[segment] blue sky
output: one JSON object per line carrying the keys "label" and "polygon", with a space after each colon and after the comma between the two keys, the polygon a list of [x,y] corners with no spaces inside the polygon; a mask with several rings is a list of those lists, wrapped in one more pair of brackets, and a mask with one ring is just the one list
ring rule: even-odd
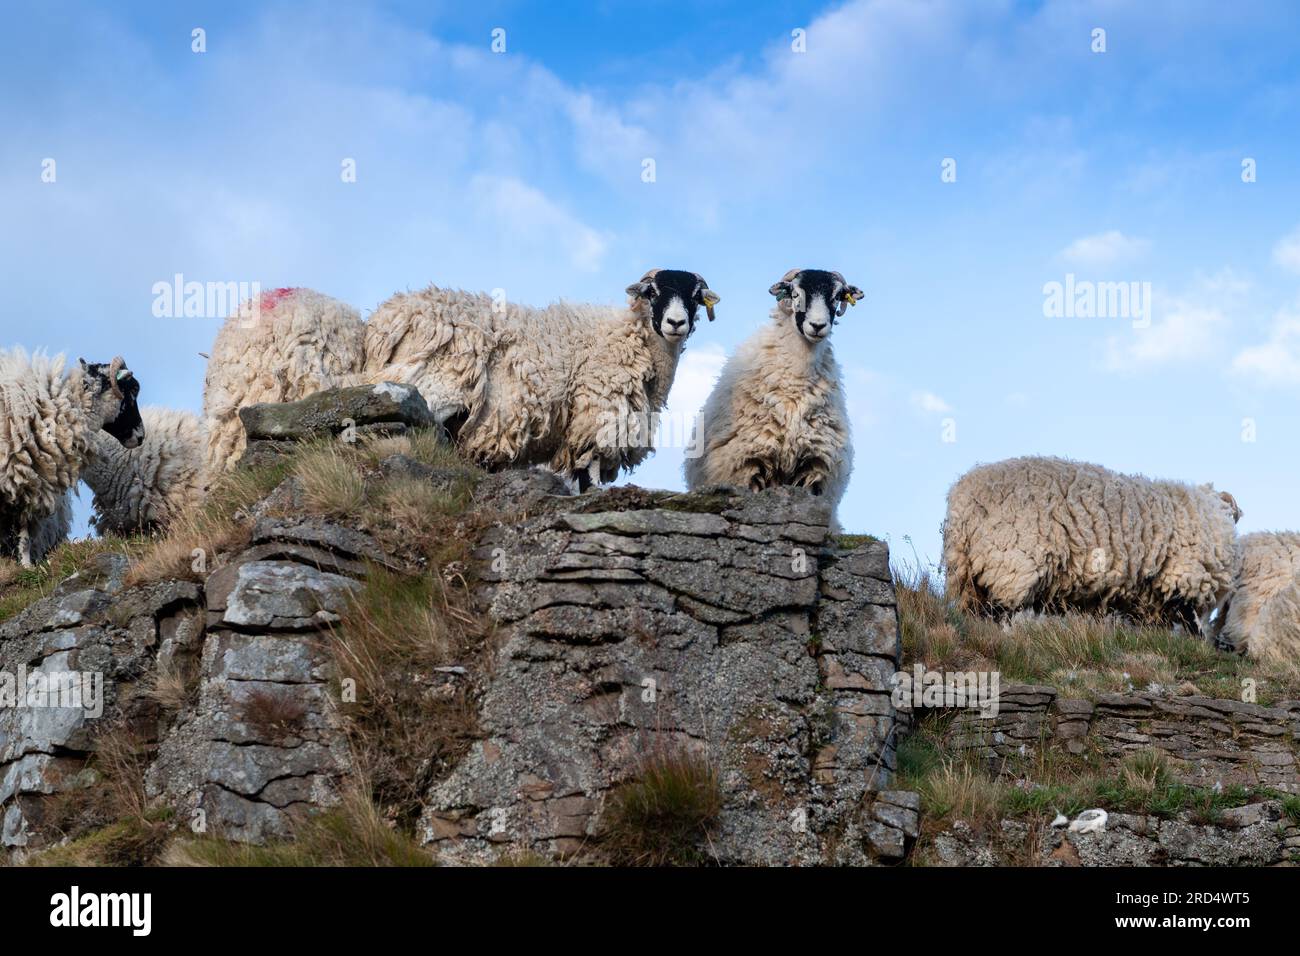
{"label": "blue sky", "polygon": [[[0,12],[0,258],[6,295],[0,308],[0,342],[97,359],[122,352],[143,382],[143,401],[198,410],[206,351],[219,319],[154,318],[152,286],[181,272],[188,280],[313,286],[368,311],[397,289],[438,282],[540,304],[558,298],[613,302],[649,266],[696,269],[723,298],[716,321],[691,338],[670,407],[684,417],[699,407],[725,355],[768,317],[767,287],[791,267],[836,268],[868,294],[833,337],[848,387],[858,457],[841,515],[846,528],[888,536],[897,559],[937,560],[946,487],[973,464],[1025,453],[1061,454],[1150,475],[1217,484],[1243,505],[1242,529],[1300,527],[1300,502],[1294,492],[1300,387],[1300,8],[1291,3],[866,1],[830,4],[788,2],[488,3],[472,4],[2,3]],[[1149,282],[1150,327],[1131,317],[1051,318],[1044,315],[1047,282]],[[680,487],[681,449],[664,448],[632,477],[643,485]],[[193,28],[206,30],[207,53],[191,52]],[[493,29],[505,29],[506,53],[491,52]],[[343,160],[356,160],[357,182],[341,181]],[[56,160],[56,182],[42,182],[42,161]],[[642,182],[643,159],[655,159],[655,182]],[[942,181],[944,160],[955,159],[956,181]],[[805,52],[793,50],[792,30],[805,30]]]}

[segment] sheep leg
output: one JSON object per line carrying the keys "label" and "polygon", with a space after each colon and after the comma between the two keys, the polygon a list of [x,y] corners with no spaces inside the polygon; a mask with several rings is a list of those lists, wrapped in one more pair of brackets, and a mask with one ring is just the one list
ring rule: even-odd
{"label": "sheep leg", "polygon": [[31,525],[27,522],[23,522],[19,533],[18,554],[20,565],[24,568],[31,568],[33,565],[31,553],[32,549],[32,542]]}

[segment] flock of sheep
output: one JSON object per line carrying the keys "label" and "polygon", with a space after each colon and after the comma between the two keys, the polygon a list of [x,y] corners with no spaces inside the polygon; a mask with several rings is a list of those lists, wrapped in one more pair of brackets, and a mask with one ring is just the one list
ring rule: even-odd
{"label": "flock of sheep", "polygon": [[[71,399],[56,403],[49,396],[118,389],[83,371],[61,376],[62,361],[8,351],[0,368],[0,410],[9,427],[0,438],[0,546],[28,565],[66,537],[70,516],[69,494],[80,478],[94,492],[93,524],[103,533],[146,533],[164,529],[239,461],[246,443],[238,409],[257,403],[295,401],[322,389],[390,381],[416,386],[464,456],[489,469],[540,465],[555,470],[577,491],[610,481],[647,458],[685,344],[702,310],[711,321],[720,298],[698,273],[656,268],[628,287],[626,307],[610,307],[562,302],[540,309],[440,287],[395,294],[365,320],[349,305],[308,289],[276,289],[243,304],[220,328],[208,361],[201,418],[179,411],[134,406],[138,385],[118,359],[111,371],[129,381],[130,440],[106,409],[91,416]],[[835,321],[864,294],[833,271],[793,270],[771,287],[773,320],[727,364],[700,424],[704,456],[691,461],[687,477],[692,488],[721,483],[757,490],[779,483],[802,486],[837,503],[847,485],[852,456],[842,383],[828,340]]]}
{"label": "flock of sheep", "polygon": [[[83,479],[94,494],[93,523],[101,533],[148,533],[164,529],[203,497],[206,488],[239,461],[245,440],[238,409],[255,403],[295,401],[321,389],[389,381],[414,385],[465,456],[488,469],[540,465],[556,471],[579,493],[635,467],[653,451],[653,433],[701,308],[711,321],[720,298],[697,272],[653,269],[627,288],[627,306],[610,307],[562,302],[540,309],[440,287],[395,294],[365,320],[349,305],[308,289],[276,289],[242,305],[219,329],[205,377],[202,417],[168,409],[136,407],[139,384],[122,360],[64,370],[63,360],[0,351],[0,549],[29,565],[67,537],[71,519],[70,492]],[[1214,634],[1255,656],[1300,659],[1300,534],[1235,534],[1240,511],[1231,495],[1201,487],[1115,474],[1097,466],[1051,458],[1022,458],[974,468],[952,487],[943,531],[947,589],[965,609],[995,613],[1066,608],[1119,612]],[[837,319],[864,294],[835,271],[791,270],[768,290],[776,298],[770,320],[729,358],[697,424],[700,454],[684,464],[689,489],[728,485],[755,491],[778,484],[803,487],[837,505],[847,486],[853,459],[842,378],[828,340]]]}

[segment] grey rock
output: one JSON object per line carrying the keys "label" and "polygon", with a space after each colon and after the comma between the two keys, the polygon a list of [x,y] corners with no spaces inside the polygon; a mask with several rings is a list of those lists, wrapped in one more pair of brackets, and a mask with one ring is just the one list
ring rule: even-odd
{"label": "grey rock", "polygon": [[258,404],[241,408],[239,414],[249,440],[300,441],[317,437],[337,435],[350,426],[397,425],[404,427],[420,427],[433,425],[427,405],[417,389],[392,382],[322,391],[296,402]]}

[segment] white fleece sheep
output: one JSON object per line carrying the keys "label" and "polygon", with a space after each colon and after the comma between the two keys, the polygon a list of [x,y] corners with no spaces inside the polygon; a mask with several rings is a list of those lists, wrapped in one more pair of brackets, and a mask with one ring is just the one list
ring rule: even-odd
{"label": "white fleece sheep", "polygon": [[369,382],[395,381],[416,386],[467,457],[488,468],[546,464],[580,487],[611,481],[622,468],[632,468],[653,451],[654,415],[664,407],[685,339],[693,332],[700,305],[712,316],[718,298],[697,273],[675,270],[652,270],[627,289],[628,305],[622,309],[561,302],[542,309],[495,301],[486,295],[430,287],[422,291],[398,293],[380,306],[366,323],[366,377]]}
{"label": "white fleece sheep", "polygon": [[853,453],[841,374],[828,340],[837,317],[864,295],[860,289],[847,283],[839,273],[819,270],[792,270],[768,291],[778,298],[769,323],[744,343],[726,363],[704,407],[693,445],[698,454],[688,453],[684,468],[688,488],[693,490],[723,483],[755,491],[776,485],[801,486],[825,497],[834,509],[839,503],[849,482]]}
{"label": "white fleece sheep", "polygon": [[183,513],[200,502],[204,491],[203,464],[206,442],[201,422],[190,412],[146,406],[141,412],[146,436],[140,447],[127,451],[106,436],[95,439],[81,477],[94,494],[92,523],[100,534],[132,535],[164,530]]}
{"label": "white fleece sheep", "polygon": [[236,466],[245,446],[245,436],[238,409],[257,403],[296,401],[322,389],[356,384],[364,361],[365,326],[355,308],[310,289],[287,288],[269,291],[242,304],[218,332],[208,364],[203,397],[203,422],[208,441],[204,463],[205,471],[212,479]]}
{"label": "white fleece sheep", "polygon": [[963,608],[977,610],[1056,609],[1067,606],[1085,610],[1116,610],[1144,620],[1181,624],[1195,631],[1228,592],[1239,564],[1235,524],[1241,513],[1231,495],[1200,486],[1114,473],[1100,466],[1056,458],[1024,457],[976,467],[959,479],[950,490],[944,530],[944,556],[948,591]]}
{"label": "white fleece sheep", "polygon": [[1220,639],[1251,656],[1300,667],[1300,532],[1256,532],[1240,538],[1241,565],[1221,620]]}
{"label": "white fleece sheep", "polygon": [[105,365],[84,363],[65,374],[63,355],[52,359],[39,353],[30,357],[22,350],[0,351],[0,530],[0,537],[16,533],[18,558],[24,566],[31,566],[36,537],[42,536],[42,524],[65,508],[68,491],[75,487],[93,436],[102,429],[127,447],[136,447],[144,436],[136,400],[140,386],[120,357]]}

